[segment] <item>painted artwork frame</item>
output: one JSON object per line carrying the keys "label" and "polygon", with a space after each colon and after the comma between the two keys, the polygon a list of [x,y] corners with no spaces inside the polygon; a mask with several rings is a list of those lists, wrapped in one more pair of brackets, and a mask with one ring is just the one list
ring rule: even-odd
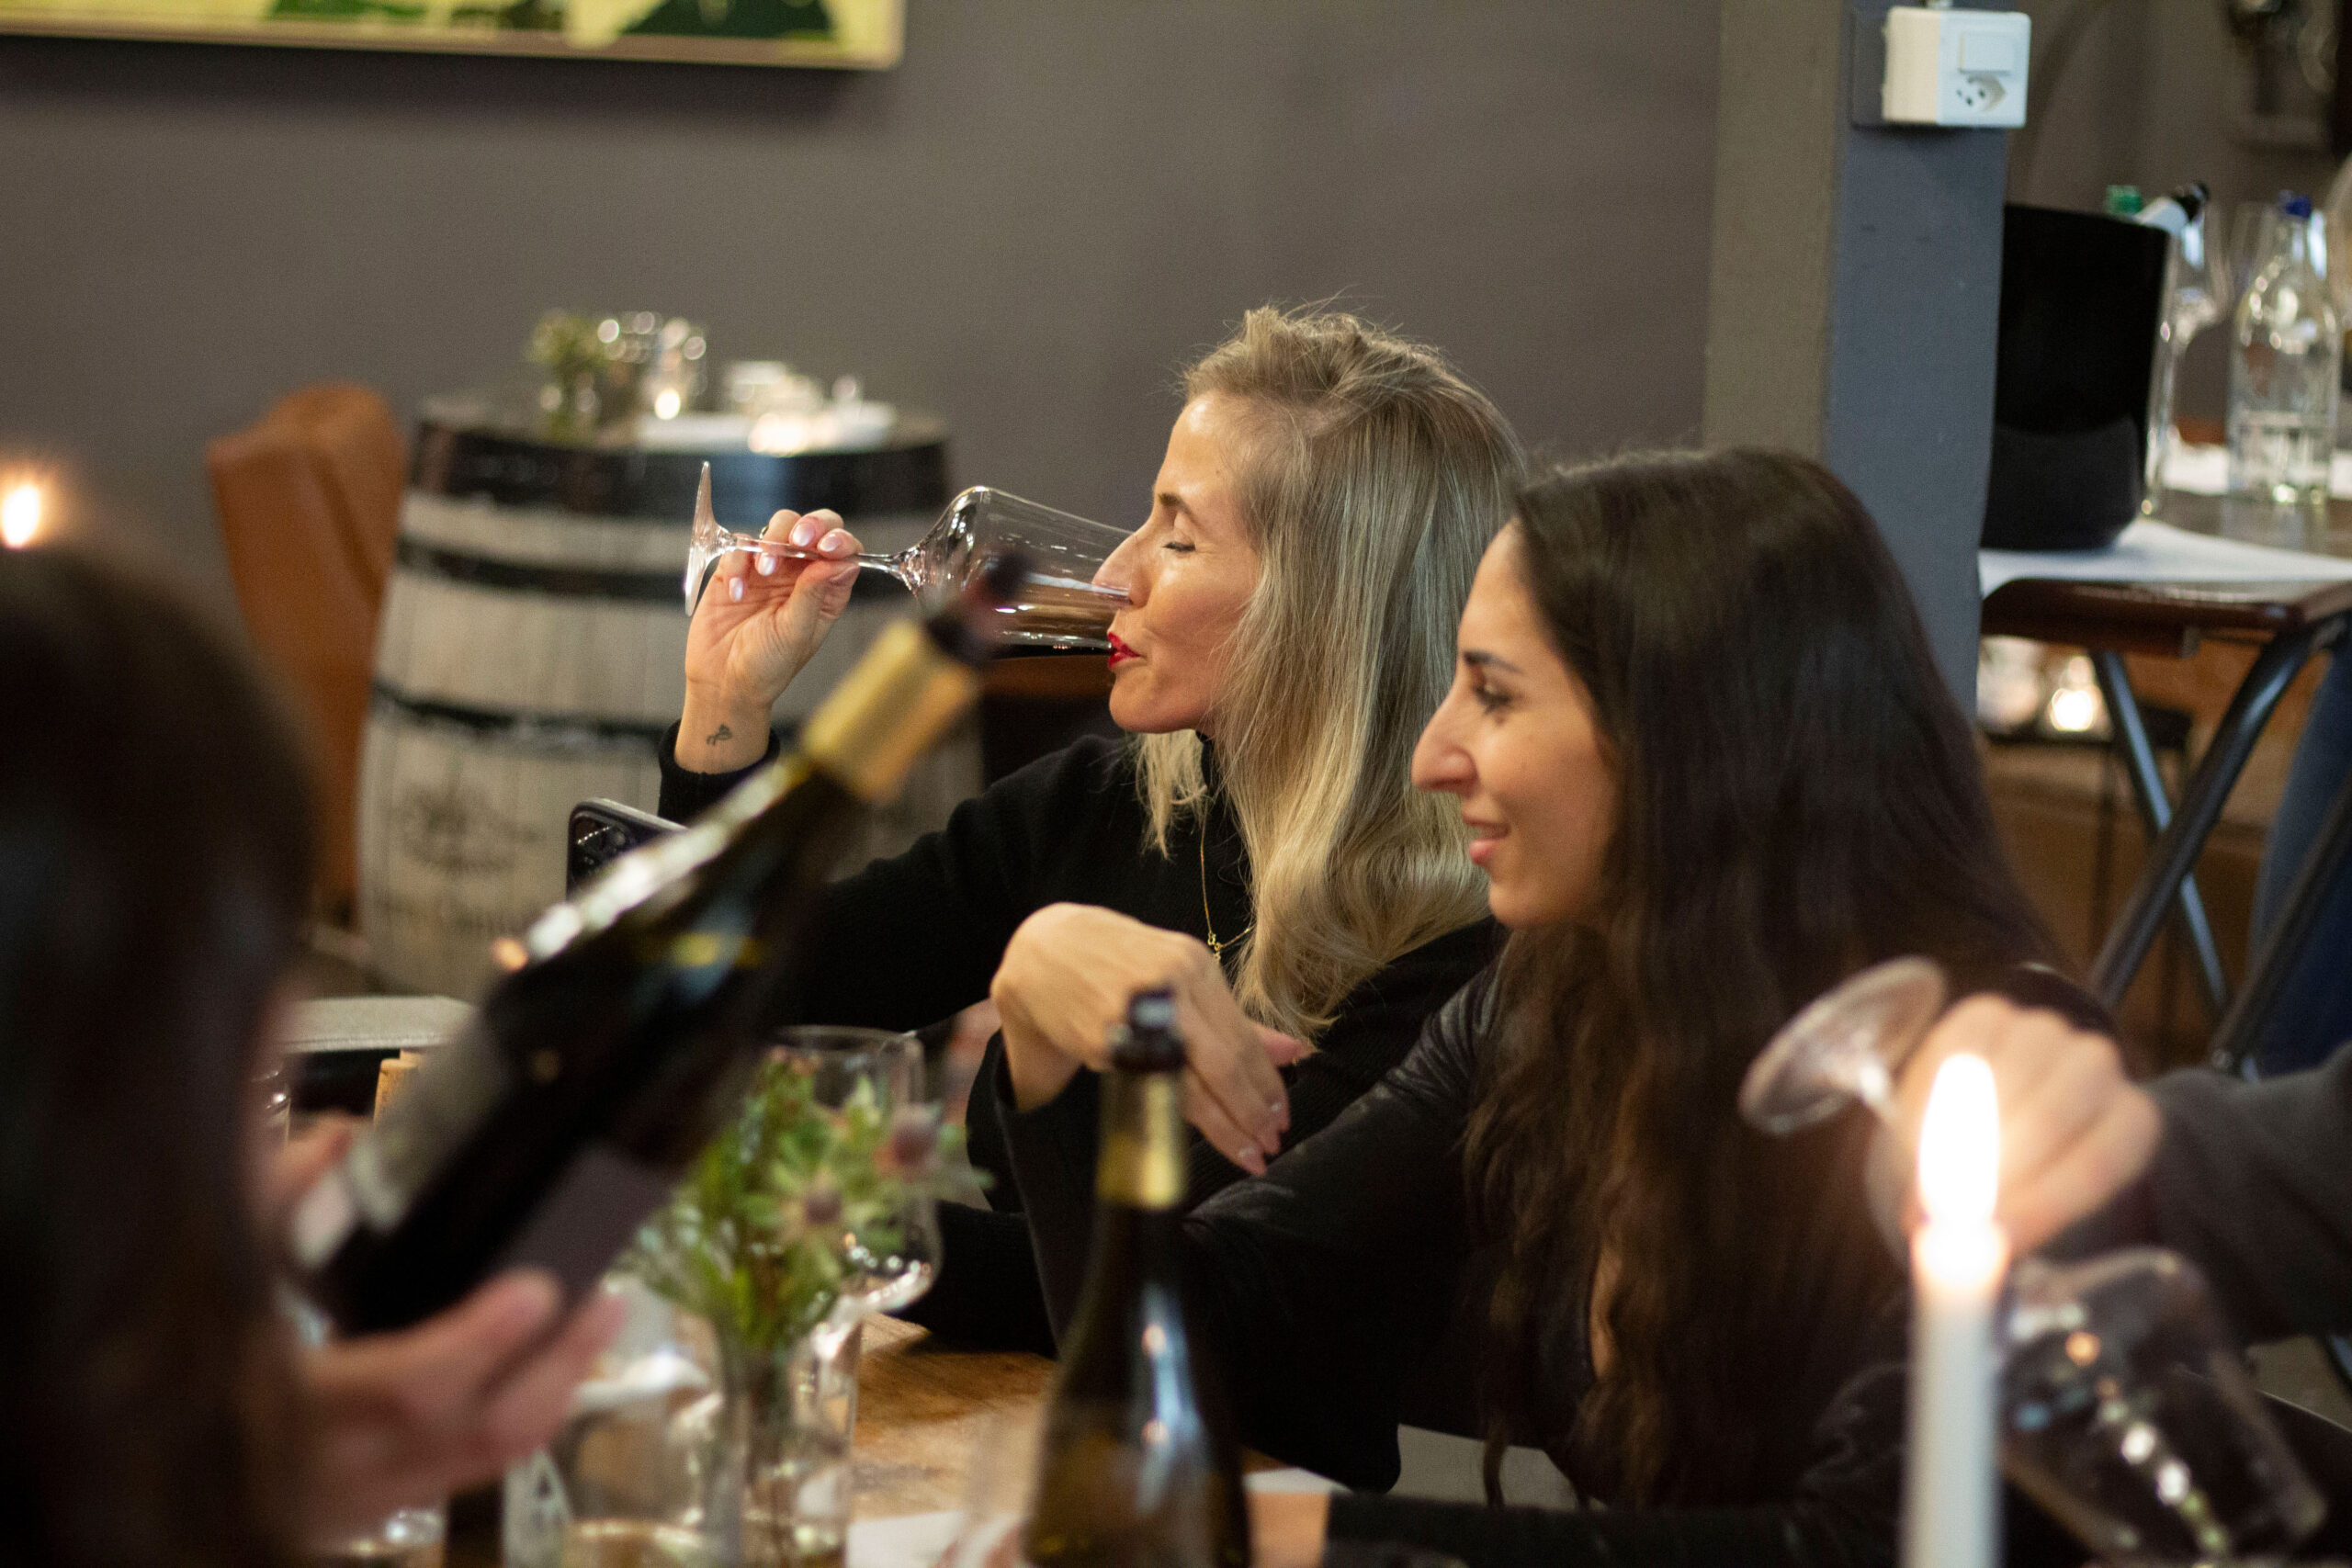
{"label": "painted artwork frame", "polygon": [[903,50],[904,0],[0,0],[0,33],[375,50],[877,70],[897,66]]}

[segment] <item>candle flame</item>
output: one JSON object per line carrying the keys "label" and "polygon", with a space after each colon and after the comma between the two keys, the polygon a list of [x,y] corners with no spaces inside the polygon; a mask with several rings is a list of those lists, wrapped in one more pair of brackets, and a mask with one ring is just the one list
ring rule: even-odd
{"label": "candle flame", "polygon": [[37,481],[23,481],[13,486],[0,501],[0,544],[10,548],[22,548],[30,545],[40,530],[45,502],[43,488]]}
{"label": "candle flame", "polygon": [[2000,1145],[1997,1100],[1991,1068],[1982,1057],[1961,1053],[1946,1060],[1939,1067],[1930,1091],[1920,1134],[1918,1180],[1921,1205],[1930,1224],[1984,1224],[1990,1223],[1996,1205]]}

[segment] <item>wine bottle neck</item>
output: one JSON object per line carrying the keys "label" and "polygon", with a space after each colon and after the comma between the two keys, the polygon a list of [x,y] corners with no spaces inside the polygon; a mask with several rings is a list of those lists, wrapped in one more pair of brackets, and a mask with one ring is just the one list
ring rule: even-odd
{"label": "wine bottle neck", "polygon": [[1186,1188],[1181,1072],[1114,1072],[1105,1083],[1101,1147],[1097,1170],[1097,1196],[1099,1203],[1151,1212],[1171,1211],[1181,1203]]}
{"label": "wine bottle neck", "polygon": [[901,621],[891,626],[802,728],[802,754],[862,798],[876,804],[889,797],[916,759],[978,697],[978,672],[944,652],[918,622]]}

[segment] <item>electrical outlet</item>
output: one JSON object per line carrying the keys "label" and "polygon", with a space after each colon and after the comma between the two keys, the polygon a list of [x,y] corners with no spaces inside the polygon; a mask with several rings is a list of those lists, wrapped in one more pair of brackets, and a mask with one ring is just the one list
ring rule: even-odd
{"label": "electrical outlet", "polygon": [[[2024,124],[2031,21],[2026,14],[1898,5],[1884,14],[1879,115],[1864,123],[2008,128]],[[1866,69],[1866,58],[1857,51],[1857,73]],[[1856,97],[1861,99],[1864,78],[1858,75]]]}

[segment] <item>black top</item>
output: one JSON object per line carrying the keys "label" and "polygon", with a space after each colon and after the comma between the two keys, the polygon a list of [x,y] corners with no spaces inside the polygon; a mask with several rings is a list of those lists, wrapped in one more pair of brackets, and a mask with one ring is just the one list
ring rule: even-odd
{"label": "black top", "polygon": [[[1408,1059],[1316,1138],[1200,1207],[1184,1223],[1188,1273],[1249,1444],[1353,1486],[1385,1488],[1396,1479],[1398,1402],[1494,1242],[1474,1233],[1465,1206],[1460,1142],[1478,1089],[1492,1014],[1491,976],[1483,975],[1433,1017]],[[1809,1344],[1781,1348],[1797,1357],[1796,1394],[1759,1448],[1783,1457],[1776,1500],[1766,1506],[1574,1513],[1346,1496],[1332,1500],[1332,1537],[1419,1541],[1483,1568],[1510,1564],[1659,1562],[1778,1564],[1885,1562],[1893,1555],[1902,1467],[1907,1304],[1902,1286],[1875,1284],[1843,1294],[1868,1300],[1860,1318],[1820,1323]],[[1086,1133],[1095,1108],[1083,1085],[1027,1113],[1013,1109],[1008,1079],[993,1079],[1056,1324],[1069,1320],[1084,1271],[1092,1199]],[[1545,1429],[1535,1435],[1557,1453],[1591,1377],[1581,1312],[1569,1314],[1580,1343],[1545,1348],[1545,1387],[1526,1402]],[[2010,1495],[2009,1562],[2080,1560],[2016,1494]],[[2018,988],[2050,1000],[2048,976],[2030,976]],[[1827,1258],[1825,1269],[1852,1269],[1856,1259]]]}
{"label": "black top", "polygon": [[[1204,936],[1203,880],[1217,934],[1234,939],[1251,924],[1252,908],[1238,824],[1222,806],[1172,831],[1167,857],[1152,851],[1131,756],[1123,742],[1089,737],[1013,773],[954,809],[946,828],[832,886],[807,939],[807,956],[786,1011],[792,1019],[908,1031],[932,1025],[984,998],[1013,931],[1030,913],[1057,901],[1105,907],[1162,929]],[[1316,1053],[1284,1072],[1292,1119],[1285,1147],[1321,1129],[1407,1055],[1427,1018],[1491,956],[1496,928],[1483,919],[1399,957],[1345,998]],[[947,1263],[929,1294],[901,1315],[966,1342],[1052,1353],[1053,1343],[990,1094],[973,1095],[967,1130],[974,1162],[995,1177],[989,1210],[943,1206]],[[749,773],[696,774],[674,761],[675,728],[662,741],[661,815],[682,821],[699,814]],[[1245,1174],[1194,1132],[1190,1147],[1191,1202],[1204,1200]],[[1002,1049],[992,1040],[980,1082],[993,1082]],[[1090,1171],[1094,1128],[1083,1129]]]}
{"label": "black top", "polygon": [[2247,1343],[2352,1330],[2352,1051],[2339,1051],[2325,1066],[2255,1084],[2200,1069],[2168,1074],[2147,1086],[2165,1117],[2163,1137],[2143,1178],[2100,1214],[2070,1231],[2046,1251],[2078,1258],[2132,1243],[2165,1245],[2199,1264],[2233,1330]]}

